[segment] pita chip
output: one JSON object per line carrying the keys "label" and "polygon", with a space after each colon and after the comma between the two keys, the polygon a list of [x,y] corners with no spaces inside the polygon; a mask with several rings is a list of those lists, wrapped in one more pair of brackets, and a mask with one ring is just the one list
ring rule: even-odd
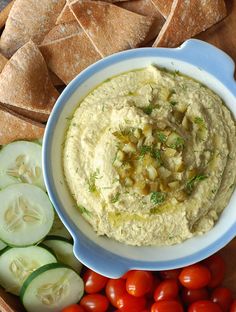
{"label": "pita chip", "polygon": [[130,0],[132,1],[128,1],[117,3],[118,6],[123,8],[125,9],[141,15],[155,17],[155,20],[149,34],[150,40],[151,40],[157,36],[161,29],[165,21],[164,17],[160,14],[159,10],[156,7],[151,0],[135,0],[137,1]]}
{"label": "pita chip", "polygon": [[64,86],[64,84],[59,77],[56,76],[56,74],[49,70],[50,79],[51,79],[53,85],[56,87]]}
{"label": "pita chip", "polygon": [[150,31],[152,28],[155,21],[154,17],[140,15],[119,7],[113,4],[97,1],[83,0],[79,0],[69,4],[71,9],[79,23],[101,55],[106,56],[119,51],[138,47],[149,41]]}
{"label": "pita chip", "polygon": [[7,57],[6,59],[0,52],[0,71],[1,73],[3,69],[8,61]]}
{"label": "pita chip", "polygon": [[42,138],[44,133],[45,126],[39,123],[23,117],[12,111],[4,107],[0,106],[0,145],[4,145],[17,140],[33,140]]}
{"label": "pita chip", "polygon": [[73,2],[75,0],[67,0],[67,2],[63,9],[59,15],[56,21],[56,25],[67,23],[69,23],[75,21],[75,18],[69,7],[69,4]]}
{"label": "pita chip", "polygon": [[75,34],[82,32],[82,30],[77,21],[74,18],[74,21],[63,24],[56,25],[45,37],[42,43],[42,45],[48,44],[56,40],[62,39]]}
{"label": "pita chip", "polygon": [[18,49],[31,39],[37,44],[41,43],[44,37],[55,24],[57,18],[63,8],[65,4],[65,0],[36,0],[16,0],[11,10],[1,37],[0,44],[0,52],[7,57],[11,57]]}
{"label": "pita chip", "polygon": [[170,13],[173,2],[173,0],[151,0],[156,7],[163,16],[165,18],[167,18]]}
{"label": "pita chip", "polygon": [[13,106],[6,104],[0,104],[2,107],[6,107],[5,108],[15,112],[16,113],[22,116],[30,119],[34,121],[41,122],[46,122],[48,120],[49,116],[49,114],[45,114],[36,112],[29,110],[24,109],[14,106]]}
{"label": "pita chip", "polygon": [[[67,23],[74,21],[75,18],[69,7],[69,4],[75,1],[73,0],[67,0],[67,4],[66,4],[61,12],[58,17],[56,23],[56,25],[60,24]],[[128,1],[126,0],[103,0],[103,2],[116,3],[124,3]],[[134,3],[138,1],[139,0],[132,0]]]}
{"label": "pita chip", "polygon": [[5,66],[0,76],[0,102],[18,108],[42,114],[49,115],[59,94],[52,84],[45,61],[37,46],[31,41],[29,41],[15,53]]}
{"label": "pita chip", "polygon": [[88,66],[100,59],[101,57],[85,33],[81,30],[81,31],[77,33],[67,37],[52,41],[51,43],[44,44],[39,47],[49,68],[66,84],[67,84],[77,75]]}
{"label": "pita chip", "polygon": [[[153,46],[158,47],[176,47],[184,41],[207,29],[224,18],[227,14],[224,0],[188,0],[190,1],[182,0],[174,0],[171,10],[171,12],[166,21]],[[177,28],[180,31],[176,31]]]}

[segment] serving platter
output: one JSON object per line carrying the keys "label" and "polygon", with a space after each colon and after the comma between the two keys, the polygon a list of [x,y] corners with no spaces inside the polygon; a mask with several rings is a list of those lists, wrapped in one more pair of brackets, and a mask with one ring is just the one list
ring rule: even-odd
{"label": "serving platter", "polygon": [[[228,11],[228,16],[224,20],[203,33],[197,36],[197,38],[208,42],[216,46],[224,51],[232,57],[236,63],[236,39],[235,35],[236,27],[236,0],[226,0],[227,7]],[[234,297],[236,297],[236,271],[233,259],[236,254],[236,239],[235,239],[219,252],[224,258],[226,262],[227,266],[226,277],[224,283],[224,285],[228,287],[232,290]],[[0,312],[23,312],[25,311],[20,302],[18,298],[6,292],[0,288]],[[0,0],[0,11],[9,1],[4,0]]]}

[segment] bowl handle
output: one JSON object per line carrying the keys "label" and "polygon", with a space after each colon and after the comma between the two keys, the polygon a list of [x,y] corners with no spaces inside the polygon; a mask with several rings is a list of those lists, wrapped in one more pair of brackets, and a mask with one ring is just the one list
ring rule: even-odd
{"label": "bowl handle", "polygon": [[233,87],[234,93],[236,96],[236,84],[234,78],[235,63],[234,63],[233,59],[224,52],[223,51],[208,43],[197,39],[191,39],[186,41],[178,48],[180,53],[183,58],[183,60],[188,61],[201,69],[205,70],[214,76],[218,79],[224,84],[231,88]]}

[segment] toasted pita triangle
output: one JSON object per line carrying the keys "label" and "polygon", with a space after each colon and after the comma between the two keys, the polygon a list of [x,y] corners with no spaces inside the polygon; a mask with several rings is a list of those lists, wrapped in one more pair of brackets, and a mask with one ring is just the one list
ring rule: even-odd
{"label": "toasted pita triangle", "polygon": [[49,117],[49,114],[45,114],[36,112],[29,110],[23,109],[18,107],[5,104],[1,104],[1,106],[6,108],[22,116],[23,117],[28,118],[34,121],[39,122],[43,122],[43,123],[47,121]]}
{"label": "toasted pita triangle", "polygon": [[0,102],[23,109],[45,114],[49,114],[59,94],[52,84],[45,61],[37,46],[31,41],[30,41],[17,51],[8,62],[0,75]]}
{"label": "toasted pita triangle", "polygon": [[9,16],[7,20],[6,25],[1,38],[0,45],[0,52],[7,57],[12,56],[15,52],[18,49],[31,39],[37,44],[41,43],[44,37],[55,24],[57,17],[63,8],[65,4],[65,0],[16,0],[10,12]]}
{"label": "toasted pita triangle", "polygon": [[[56,25],[60,24],[67,23],[74,21],[74,16],[69,7],[69,4],[75,1],[76,0],[67,0],[67,4],[66,4],[61,12],[58,17],[56,23]],[[121,3],[130,2],[132,1],[122,0],[103,0],[103,2],[116,3],[118,4],[119,2]],[[132,0],[133,3],[138,2],[138,0]]]}
{"label": "toasted pita triangle", "polygon": [[73,35],[83,31],[79,24],[78,24],[73,15],[74,21],[68,23],[56,25],[45,37],[42,43],[42,45],[48,44],[56,40],[62,39]]}
{"label": "toasted pita triangle", "polygon": [[151,0],[156,7],[162,15],[166,18],[170,13],[172,4],[173,4],[173,0]]}
{"label": "toasted pita triangle", "polygon": [[6,59],[0,52],[0,73],[2,71],[8,61],[7,57]]}
{"label": "toasted pita triangle", "polygon": [[126,1],[118,3],[117,4],[118,6],[135,13],[146,16],[150,16],[155,17],[155,22],[153,23],[153,27],[150,29],[149,36],[150,40],[151,40],[156,37],[159,33],[165,21],[165,20],[159,11],[156,7],[152,2],[151,0],[133,0],[129,1]]}
{"label": "toasted pita triangle", "polygon": [[137,47],[143,44],[149,40],[149,33],[156,18],[143,16],[124,9],[112,4],[98,1],[83,0],[79,0],[69,4],[76,18],[101,55],[104,56],[123,50]]}
{"label": "toasted pita triangle", "polygon": [[[162,29],[153,45],[153,46],[174,47],[178,46],[179,44],[188,39],[205,30],[225,17],[227,13],[225,4],[224,0],[191,0],[187,1],[183,0],[174,0],[170,13]],[[176,31],[177,29],[181,29],[181,31]]]}
{"label": "toasted pita triangle", "polygon": [[85,68],[101,58],[100,54],[96,50],[91,42],[85,33],[83,31],[64,38],[62,38],[40,46],[40,49],[44,57],[49,68],[66,84],[67,84],[77,75]]}
{"label": "toasted pita triangle", "polygon": [[23,117],[12,111],[3,107],[0,104],[0,125],[1,123],[0,132],[0,145],[7,144],[14,141],[23,139],[28,140],[33,140],[42,138],[44,133],[45,126],[39,123]]}
{"label": "toasted pita triangle", "polygon": [[69,3],[71,3],[75,0],[67,0],[67,2],[63,9],[59,15],[56,21],[56,25],[67,23],[69,23],[75,21],[75,18],[69,7]]}

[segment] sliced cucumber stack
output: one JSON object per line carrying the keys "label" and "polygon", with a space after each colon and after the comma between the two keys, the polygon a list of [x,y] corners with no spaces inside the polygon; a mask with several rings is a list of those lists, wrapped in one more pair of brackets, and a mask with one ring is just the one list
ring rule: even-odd
{"label": "sliced cucumber stack", "polygon": [[49,233],[49,235],[56,236],[65,237],[63,238],[71,239],[71,235],[70,234],[59,218],[57,214],[55,214],[54,221],[51,229]]}
{"label": "sliced cucumber stack", "polygon": [[30,275],[24,283],[21,289],[20,293],[20,297],[25,308],[29,312],[58,312],[67,306],[76,303],[80,300],[83,295],[84,291],[84,285],[83,281],[77,273],[69,267],[62,264],[55,263],[44,266],[38,269]]}
{"label": "sliced cucumber stack", "polygon": [[64,238],[55,236],[49,236],[47,237],[46,237],[42,244],[48,246],[55,254],[59,262],[63,263],[70,266],[71,267],[78,273],[80,273],[82,266],[81,262],[74,256],[73,250],[73,246],[72,242]]}
{"label": "sliced cucumber stack", "polygon": [[11,246],[25,246],[32,245],[43,239],[49,232],[53,223],[54,217],[54,211],[51,203],[48,197],[44,191],[38,187],[30,184],[19,183],[7,187],[0,191],[0,201],[1,205],[0,214],[0,220],[1,224],[0,229],[0,239]]}
{"label": "sliced cucumber stack", "polygon": [[4,287],[6,291],[19,296],[20,288],[22,287],[23,283],[30,274],[40,267],[46,264],[58,262],[57,261],[56,257],[48,250],[42,247],[36,246],[29,246],[31,247],[17,248],[6,248],[2,253],[0,257],[0,284]]}
{"label": "sliced cucumber stack", "polygon": [[0,152],[0,188],[2,189],[6,187],[11,184],[20,183],[27,183],[35,185],[41,187],[44,191],[45,189],[42,170],[42,148],[39,144],[31,142],[23,141],[18,141],[9,144],[3,147]]}

